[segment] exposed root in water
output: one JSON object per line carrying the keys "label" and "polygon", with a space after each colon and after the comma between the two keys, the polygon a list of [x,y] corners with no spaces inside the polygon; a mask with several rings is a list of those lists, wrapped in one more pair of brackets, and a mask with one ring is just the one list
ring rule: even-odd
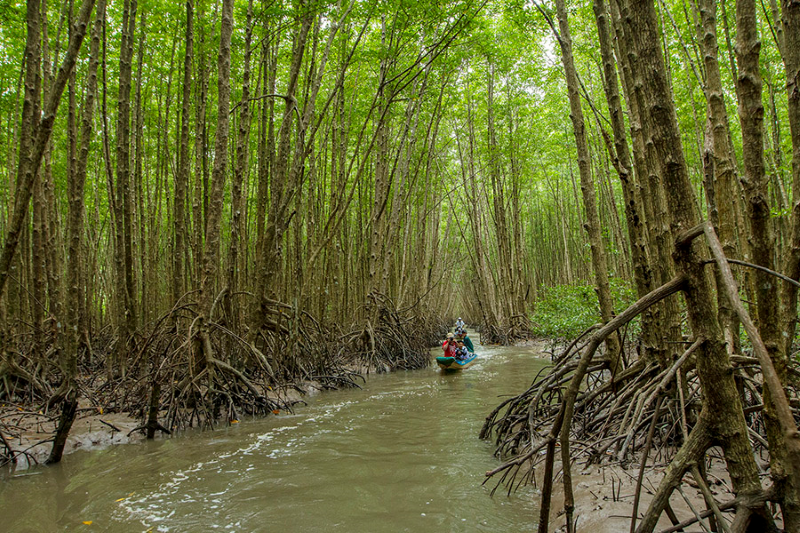
{"label": "exposed root in water", "polygon": [[[193,303],[180,302],[173,309],[126,340],[116,337],[110,329],[103,329],[88,342],[84,342],[78,357],[78,375],[69,385],[59,364],[43,365],[26,355],[31,349],[30,336],[18,335],[0,358],[0,399],[9,406],[0,412],[0,464],[11,462],[24,454],[11,444],[21,432],[17,424],[7,425],[3,416],[14,416],[13,408],[54,421],[68,391],[73,389],[83,410],[92,409],[102,413],[127,413],[142,422],[130,432],[142,432],[147,438],[193,427],[212,428],[218,424],[236,423],[244,416],[264,416],[291,411],[311,389],[324,390],[357,387],[364,381],[358,367],[381,371],[426,367],[430,360],[430,348],[442,334],[439,323],[421,309],[398,311],[390,299],[374,292],[367,303],[366,314],[375,318],[346,334],[336,325],[326,326],[307,313],[283,302],[270,302],[264,327],[251,335],[237,333],[241,321],[230,315],[229,306],[215,304],[204,324]],[[119,342],[125,344],[130,356],[124,361],[115,360]],[[224,290],[217,300],[224,301],[227,296]]]}
{"label": "exposed root in water", "polygon": [[14,449],[8,441],[3,431],[4,427],[0,427],[0,441],[3,445],[3,451],[0,455],[0,465],[11,463],[16,464],[17,460],[16,453]]}

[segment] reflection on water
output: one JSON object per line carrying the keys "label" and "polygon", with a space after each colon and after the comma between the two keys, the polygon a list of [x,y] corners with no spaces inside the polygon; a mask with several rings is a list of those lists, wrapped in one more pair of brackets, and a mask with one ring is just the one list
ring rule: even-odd
{"label": "reflection on water", "polygon": [[445,374],[434,368],[369,377],[363,390],[334,391],[316,396],[294,414],[249,421],[225,429],[69,455],[61,465],[30,470],[0,484],[0,530],[17,532],[64,531],[183,531],[356,532],[461,532],[534,531],[537,513],[533,488],[523,489],[508,498],[502,490],[490,498],[490,487],[482,486],[484,472],[498,466],[491,445],[477,438],[485,416],[500,402],[498,397],[523,391],[546,361],[537,359],[532,349],[477,346],[477,364],[460,373]]}

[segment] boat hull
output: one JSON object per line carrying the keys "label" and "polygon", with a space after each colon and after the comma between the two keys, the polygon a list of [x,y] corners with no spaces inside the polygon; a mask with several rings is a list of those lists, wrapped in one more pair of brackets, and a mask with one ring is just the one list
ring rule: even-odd
{"label": "boat hull", "polygon": [[441,356],[436,358],[439,367],[444,370],[461,370],[472,365],[477,356],[473,353],[466,359],[461,361],[457,360],[453,357],[447,357]]}

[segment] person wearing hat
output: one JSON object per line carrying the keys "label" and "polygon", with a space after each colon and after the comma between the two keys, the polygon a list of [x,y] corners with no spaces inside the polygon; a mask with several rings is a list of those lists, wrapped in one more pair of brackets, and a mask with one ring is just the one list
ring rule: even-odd
{"label": "person wearing hat", "polygon": [[453,333],[448,333],[447,337],[442,346],[444,353],[444,357],[455,357],[457,347],[455,339]]}
{"label": "person wearing hat", "polygon": [[465,323],[460,316],[458,318],[455,325],[456,329],[464,329],[465,325]]}

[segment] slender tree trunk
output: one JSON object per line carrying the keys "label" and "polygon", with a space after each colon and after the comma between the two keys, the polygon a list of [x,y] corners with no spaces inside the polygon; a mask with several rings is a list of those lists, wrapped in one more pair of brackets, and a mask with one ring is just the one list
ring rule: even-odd
{"label": "slender tree trunk", "polygon": [[119,85],[116,136],[116,175],[115,204],[117,211],[115,218],[116,224],[116,247],[117,283],[117,317],[119,332],[116,353],[116,359],[122,373],[126,372],[126,354],[129,337],[136,331],[136,320],[134,303],[135,291],[133,268],[133,246],[132,242],[133,224],[132,210],[133,206],[130,173],[130,101],[132,74],[133,42],[136,20],[137,0],[125,0],[123,7],[123,22],[119,69]]}
{"label": "slender tree trunk", "polygon": [[221,13],[220,40],[218,59],[218,73],[217,118],[214,159],[208,203],[206,235],[203,258],[203,266],[201,282],[200,308],[206,319],[210,319],[211,308],[215,297],[214,291],[219,269],[222,211],[228,159],[228,151],[230,95],[231,41],[233,29],[233,0],[224,0]]}
{"label": "slender tree trunk", "polygon": [[377,137],[375,155],[374,184],[370,222],[370,240],[368,264],[369,280],[368,291],[385,292],[385,288],[381,284],[379,273],[385,252],[385,248],[390,244],[386,242],[386,219],[384,215],[389,202],[392,185],[392,176],[389,159],[389,127],[391,103],[391,96],[386,94],[389,89],[385,82],[390,63],[386,18],[384,15],[381,22],[381,44],[385,51],[381,58],[379,69],[378,87],[378,97],[381,113],[377,126]]}
{"label": "slender tree trunk", "polygon": [[193,244],[194,257],[193,257],[195,284],[198,285],[202,283],[202,271],[207,212],[206,177],[207,168],[206,143],[206,111],[208,88],[208,74],[206,64],[204,17],[205,13],[200,9],[197,18],[199,33],[199,45],[195,55],[198,61],[198,74],[195,85],[195,159],[195,170],[192,202]]}
{"label": "slender tree trunk", "polygon": [[[80,274],[83,267],[81,250],[84,227],[84,189],[94,113],[94,96],[97,90],[97,71],[99,60],[100,39],[105,17],[105,0],[98,0],[91,40],[86,96],[83,106],[81,136],[81,149],[76,161],[71,162],[71,170],[68,174],[68,206],[67,243],[69,251],[67,262],[67,312],[65,317],[58,316],[57,321],[65,320],[67,336],[65,349],[61,363],[64,380],[56,396],[63,395],[62,412],[51,452],[46,462],[51,464],[60,462],[68,436],[76,416],[78,404],[78,396],[75,385],[80,337],[80,330],[83,320],[83,310],[80,304],[82,293]],[[84,33],[89,20],[88,16],[78,22],[84,24]],[[74,37],[73,31],[81,31],[71,25],[70,40]],[[71,127],[70,133],[74,136],[78,132]],[[71,92],[75,92],[73,83]]]}
{"label": "slender tree trunk", "polygon": [[[289,162],[291,133],[297,106],[297,101],[295,95],[307,38],[313,19],[313,13],[307,11],[302,13],[301,24],[296,34],[286,93],[283,97],[285,104],[283,118],[278,135],[277,153],[271,170],[270,201],[259,265],[260,272],[256,289],[257,309],[252,322],[250,335],[254,337],[264,324],[270,299],[276,300],[278,288],[275,283],[280,273],[282,251],[281,246],[284,232],[288,226],[288,209],[294,193],[296,184],[290,174]],[[304,4],[300,10],[306,10]]]}
{"label": "slender tree trunk", "polygon": [[[759,61],[761,43],[758,36],[755,0],[738,0],[736,4],[736,20],[737,32],[736,47],[739,76],[737,82],[739,102],[739,117],[741,126],[744,169],[742,180],[751,232],[752,255],[754,263],[774,271],[774,240],[768,191],[768,179],[764,166],[762,82]],[[800,499],[791,466],[788,460],[783,433],[777,418],[769,389],[764,388],[765,422],[770,453],[771,476],[780,495],[785,498],[783,513],[788,531],[800,530]],[[756,281],[757,311],[759,332],[781,381],[785,383],[787,375],[787,362],[780,330],[778,287],[773,277],[759,270],[755,273]]]}
{"label": "slender tree trunk", "polygon": [[[44,227],[45,221],[43,187],[40,173],[33,182],[31,237],[31,246],[30,265],[32,286],[30,307],[32,320],[36,334],[33,345],[33,356],[38,365],[44,363],[43,354],[45,348],[43,331],[46,306],[46,288],[44,260]],[[37,94],[33,112],[35,117],[39,115],[40,95],[44,90],[42,86],[46,84],[39,71],[44,60],[42,56],[47,54],[39,42],[37,50],[38,56],[34,59],[37,70],[36,77],[36,90]],[[47,28],[46,21],[46,4],[43,12],[38,12],[39,19],[37,23],[45,37],[40,41],[46,43]],[[18,177],[17,185],[21,183]],[[33,31],[29,27],[29,32]],[[41,8],[40,4],[37,9]]]}
{"label": "slender tree trunk", "polygon": [[[254,266],[255,277],[254,290],[256,296],[253,300],[253,304],[250,315],[249,342],[254,342],[259,330],[266,320],[266,309],[262,300],[261,295],[265,294],[267,281],[267,266],[264,260],[267,248],[267,200],[269,196],[269,187],[273,169],[275,140],[274,135],[274,98],[267,98],[262,101],[260,125],[261,129],[259,141],[258,176],[256,214],[256,248],[255,252],[256,262]],[[267,41],[262,48],[262,65],[264,89],[266,94],[275,94],[276,82],[276,70],[275,65],[278,43]]]}
{"label": "slender tree trunk", "polygon": [[[576,141],[578,167],[580,176],[582,197],[586,216],[586,227],[592,254],[592,262],[600,307],[601,318],[605,323],[613,318],[614,312],[608,275],[607,257],[602,239],[599,216],[597,211],[595,186],[590,167],[590,158],[586,139],[585,126],[581,105],[578,79],[572,52],[572,43],[564,0],[557,0],[556,4],[559,26],[558,40],[560,45],[567,83],[570,106],[570,116]],[[620,347],[618,338],[615,333],[606,339],[606,348],[612,372],[619,370]]]}
{"label": "slender tree trunk", "polygon": [[[521,207],[520,200],[523,180],[520,163],[519,132],[518,117],[519,109],[510,104],[507,111],[510,176],[510,199],[512,243],[511,250],[511,269],[514,282],[514,313],[527,318],[527,301],[526,297],[527,289],[530,285],[524,269],[526,262],[524,258],[525,254],[523,250],[523,223],[521,217]],[[507,98],[510,103],[513,97],[512,86],[507,84]],[[527,330],[527,324],[523,325]]]}
{"label": "slender tree trunk", "polygon": [[17,170],[14,211],[7,230],[0,260],[0,297],[2,297],[27,213],[34,183],[52,132],[61,96],[75,65],[94,5],[94,0],[84,0],[81,6],[65,57],[47,97],[39,118],[39,113],[34,114],[35,102],[39,101],[41,88],[38,74],[40,53],[39,34],[39,10],[36,0],[29,0],[26,15],[28,30],[25,53],[26,57],[25,97],[23,105],[20,140],[20,153]]}
{"label": "slender tree trunk", "polygon": [[410,192],[414,182],[414,176],[411,176],[411,167],[417,143],[417,131],[420,118],[421,103],[427,84],[427,73],[415,83],[413,91],[414,96],[407,104],[404,123],[401,135],[396,141],[398,145],[394,168],[394,173],[399,174],[392,196],[391,207],[385,234],[383,239],[385,243],[383,257],[381,287],[383,292],[392,297],[395,302],[399,304],[402,294],[398,290],[392,291],[390,278],[391,270],[395,265],[393,260],[395,249],[394,243],[403,242],[410,245],[407,239],[403,239],[398,235],[401,225],[401,214],[408,203]]}
{"label": "slender tree trunk", "polygon": [[[147,274],[153,270],[148,268],[147,221],[147,206],[154,203],[149,192],[151,183],[144,184],[144,156],[143,152],[144,120],[142,109],[142,94],[144,51],[147,40],[146,12],[142,10],[138,32],[138,40],[136,84],[133,115],[131,122],[133,130],[132,148],[134,152],[132,158],[133,168],[131,186],[132,193],[131,198],[131,256],[133,291],[135,295],[131,304],[134,311],[134,315],[144,322],[152,318],[148,315],[154,307],[153,302],[156,292],[152,290],[155,285]],[[174,40],[168,68],[169,72],[166,90],[166,123],[169,124],[170,93],[174,52]],[[161,148],[161,138],[167,138],[160,128],[155,139],[158,147],[157,154],[155,176],[156,181],[155,188],[159,190],[158,183],[160,177],[158,152]]]}
{"label": "slender tree trunk", "polygon": [[250,103],[251,51],[252,35],[253,1],[249,0],[246,20],[244,61],[242,85],[242,96],[236,150],[237,157],[231,190],[231,231],[228,264],[226,309],[228,317],[234,325],[238,324],[240,314],[232,304],[233,295],[239,289],[239,255],[241,254],[243,229],[242,216],[246,208],[244,202],[243,187],[248,174],[248,151],[250,131]]}
{"label": "slender tree trunk", "polygon": [[[786,256],[784,269],[786,274],[796,280],[800,280],[800,3],[792,0],[781,0],[783,47],[783,56],[786,73],[788,101],[788,118],[792,144],[792,199],[790,247]],[[783,284],[782,294],[784,330],[786,334],[786,345],[783,351],[790,353],[795,335],[797,316],[797,289],[793,284]]]}
{"label": "slender tree trunk", "polygon": [[[713,152],[713,188],[707,196],[714,199],[710,212],[716,214],[715,227],[727,257],[735,259],[739,256],[736,245],[736,214],[734,210],[737,196],[737,189],[734,169],[733,152],[729,143],[727,110],[725,104],[718,58],[718,47],[716,31],[716,0],[700,0],[699,7],[702,31],[700,42],[706,76],[705,90],[708,107],[707,112],[710,128],[711,143]],[[718,299],[720,320],[730,351],[737,347],[739,323],[731,304],[723,291],[718,291]]]}
{"label": "slender tree trunk", "polygon": [[[620,73],[629,113],[632,144],[633,166],[637,177],[636,188],[644,216],[644,230],[654,286],[665,283],[674,277],[674,269],[670,255],[671,249],[666,245],[669,241],[666,235],[668,230],[664,223],[664,194],[658,182],[657,168],[658,162],[652,146],[646,144],[644,136],[642,111],[635,95],[635,83],[633,71],[639,60],[633,50],[632,37],[623,24],[618,0],[611,0],[610,9],[614,23],[616,36],[616,53],[622,67]],[[651,314],[648,318],[650,322],[653,337],[651,349],[662,368],[666,368],[671,364],[667,342],[676,338],[670,338],[669,327],[679,319],[674,301],[660,302],[648,310]]]}
{"label": "slender tree trunk", "polygon": [[[647,248],[647,234],[643,219],[641,200],[635,178],[642,179],[642,175],[635,176],[630,155],[620,98],[619,86],[608,21],[607,7],[604,0],[594,0],[594,10],[603,64],[603,82],[613,130],[615,167],[621,182],[634,271],[634,279],[639,297],[643,297],[653,289],[653,275]],[[652,350],[656,341],[652,336],[652,314],[647,311],[642,329],[648,351]]]}
{"label": "slender tree trunk", "polygon": [[516,296],[514,292],[514,275],[511,265],[511,248],[512,243],[507,220],[505,194],[505,186],[503,182],[501,163],[501,152],[497,143],[494,115],[494,64],[490,59],[489,72],[489,79],[487,83],[487,125],[488,163],[489,175],[492,187],[492,203],[498,252],[498,278],[502,294],[503,308],[503,316],[502,321],[509,327],[511,318],[519,312],[515,308]]}
{"label": "slender tree trunk", "polygon": [[[468,94],[467,121],[468,130],[465,148],[459,144],[462,174],[462,184],[467,197],[474,200],[466,202],[465,206],[473,241],[470,257],[475,273],[475,279],[471,281],[480,310],[483,330],[482,334],[487,342],[495,342],[503,339],[497,338],[499,324],[494,284],[486,256],[483,237],[483,201],[485,196],[479,190],[477,184],[477,172],[475,162],[474,107],[472,101],[472,89],[468,86],[466,90]],[[451,199],[450,208],[454,207],[455,203]]]}
{"label": "slender tree trunk", "polygon": [[[219,52],[218,57],[218,91],[217,100],[218,104],[214,159],[207,215],[207,223],[199,301],[200,319],[198,329],[206,367],[211,367],[215,359],[210,338],[210,329],[217,277],[220,270],[219,263],[222,215],[228,156],[230,93],[231,43],[233,28],[233,8],[234,0],[223,0],[221,15]],[[209,368],[211,379],[213,383],[213,368]]]}
{"label": "slender tree trunk", "polygon": [[186,276],[185,267],[188,263],[186,250],[188,227],[186,219],[187,198],[190,176],[189,138],[190,132],[189,116],[191,109],[191,93],[194,32],[193,25],[193,7],[192,0],[186,0],[186,24],[181,116],[180,133],[180,145],[177,171],[175,175],[175,188],[174,211],[173,217],[175,245],[173,263],[172,300],[177,303],[186,290]]}
{"label": "slender tree trunk", "polygon": [[70,174],[69,191],[69,206],[67,226],[67,244],[68,248],[67,271],[67,307],[66,325],[68,340],[66,355],[65,373],[68,379],[73,379],[77,374],[78,351],[81,344],[82,326],[85,320],[84,316],[85,310],[82,303],[84,288],[81,277],[81,272],[85,264],[82,253],[85,215],[85,187],[93,129],[95,98],[98,88],[97,72],[99,64],[100,44],[105,18],[106,0],[98,0],[91,40],[85,97],[82,105],[80,147],[74,172]]}
{"label": "slender tree trunk", "polygon": [[[47,143],[44,155],[43,165],[38,183],[38,193],[34,198],[34,207],[38,203],[39,220],[38,249],[33,251],[33,259],[39,265],[39,269],[42,297],[39,301],[47,315],[46,321],[41,323],[40,341],[48,337],[54,360],[60,363],[63,352],[63,340],[60,334],[63,314],[62,302],[60,253],[57,242],[59,237],[59,225],[52,168],[53,152],[52,140]],[[71,35],[71,7],[63,10],[55,37],[51,41],[48,33],[47,4],[46,0],[42,4],[42,91],[46,98],[54,79],[54,66],[53,61],[57,61],[61,45],[60,36],[65,18]],[[74,126],[74,113],[70,114],[68,109],[67,126]],[[71,139],[68,143],[68,154],[74,147]],[[56,51],[52,61],[49,52],[51,48]],[[74,78],[74,70],[69,77],[70,86]],[[34,219],[34,227],[38,226]]]}

